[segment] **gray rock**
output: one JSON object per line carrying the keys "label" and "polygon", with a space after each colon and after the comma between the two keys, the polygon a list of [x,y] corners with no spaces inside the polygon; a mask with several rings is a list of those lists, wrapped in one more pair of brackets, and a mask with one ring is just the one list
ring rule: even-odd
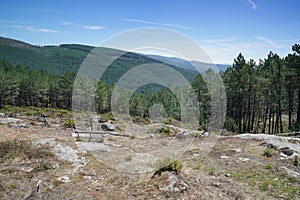
{"label": "gray rock", "polygon": [[283,171],[284,171],[291,176],[296,177],[294,178],[299,178],[300,176],[300,174],[299,173],[292,170],[284,166],[281,166],[279,169]]}
{"label": "gray rock", "polygon": [[23,123],[21,124],[13,124],[12,127],[15,128],[28,128],[29,126],[27,124]]}
{"label": "gray rock", "polygon": [[178,192],[183,191],[188,189],[189,187],[175,172],[171,172],[167,171],[168,172],[162,172],[168,174],[168,185],[164,187],[160,187],[158,188],[162,191],[171,192]]}
{"label": "gray rock", "polygon": [[276,149],[276,148],[272,143],[264,142],[260,144],[263,146],[271,149]]}
{"label": "gray rock", "polygon": [[82,152],[95,152],[95,151],[110,152],[112,149],[110,147],[102,143],[92,142],[77,142],[75,143],[77,146],[79,151]]}
{"label": "gray rock", "polygon": [[284,148],[280,148],[279,151],[288,156],[291,156],[293,154],[293,150],[288,147],[282,147]]}
{"label": "gray rock", "polygon": [[107,122],[105,123],[100,124],[100,126],[99,127],[103,130],[114,131],[115,130],[115,126],[112,124]]}
{"label": "gray rock", "polygon": [[0,118],[0,124],[14,124],[22,122],[22,120],[20,119],[12,118],[8,117],[10,118]]}
{"label": "gray rock", "polygon": [[5,114],[4,113],[0,113],[0,117],[5,117]]}

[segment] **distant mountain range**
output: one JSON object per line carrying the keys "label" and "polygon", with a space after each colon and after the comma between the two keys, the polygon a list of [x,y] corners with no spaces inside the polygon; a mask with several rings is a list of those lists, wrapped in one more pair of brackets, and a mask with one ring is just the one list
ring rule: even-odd
{"label": "distant mountain range", "polygon": [[[147,56],[156,60],[159,60],[165,63],[184,69],[201,71],[204,70],[204,71],[210,68],[214,69],[216,66],[220,71],[224,71],[231,65],[221,64],[214,64],[196,61],[189,61],[175,57],[169,57],[157,55],[147,55]],[[198,69],[195,69],[196,68]]]}
{"label": "distant mountain range", "polygon": [[[70,71],[76,72],[87,55],[95,47],[77,44],[62,44],[58,46],[36,46],[20,41],[8,38],[0,37],[0,60],[3,59],[14,65],[22,65],[34,70],[44,70],[52,73],[61,74]],[[199,72],[193,66],[198,66],[202,69],[206,69],[213,65],[211,64],[194,61],[189,62],[178,58],[167,57],[156,55],[146,55],[122,51],[120,50],[101,47],[100,46],[102,54],[110,58],[120,54],[124,54],[110,65],[108,69],[109,73],[105,73],[106,77],[103,78],[106,83],[114,83],[125,73],[132,68],[138,65],[150,63],[156,63],[165,64],[173,68],[184,75],[191,82]],[[221,71],[229,67],[226,65],[216,65]]]}

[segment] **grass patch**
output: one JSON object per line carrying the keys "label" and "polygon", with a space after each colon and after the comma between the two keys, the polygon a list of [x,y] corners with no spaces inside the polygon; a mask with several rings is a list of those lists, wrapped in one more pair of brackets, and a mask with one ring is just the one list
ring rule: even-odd
{"label": "grass patch", "polygon": [[37,165],[34,169],[35,172],[42,172],[48,170],[53,169],[53,168],[52,164],[48,161],[45,162],[43,161]]}
{"label": "grass patch", "polygon": [[213,167],[209,167],[204,170],[207,172],[208,172],[208,174],[212,176],[215,175],[216,169],[216,168],[212,166]]}
{"label": "grass patch", "polygon": [[166,158],[155,161],[157,162],[154,165],[155,170],[156,170],[155,174],[159,174],[163,171],[173,171],[179,174],[183,167],[183,162],[175,158],[170,157],[166,157]]}
{"label": "grass patch", "polygon": [[26,107],[8,106],[4,106],[0,111],[1,112],[5,113],[8,116],[13,116],[17,114],[25,115],[30,116],[37,116],[44,115],[51,118],[71,118],[71,113],[69,110],[50,108],[44,108],[29,106],[31,107]]}
{"label": "grass patch", "polygon": [[162,127],[159,131],[159,133],[165,136],[167,136],[172,137],[176,135],[179,131],[177,128],[170,128],[169,126],[166,126]]}
{"label": "grass patch", "polygon": [[70,120],[66,120],[63,124],[63,127],[66,128],[75,128],[75,124],[74,120],[68,119]]}
{"label": "grass patch", "polygon": [[272,169],[273,168],[271,164],[266,164],[265,167],[265,169]]}
{"label": "grass patch", "polygon": [[114,137],[108,137],[107,140],[110,141],[115,141],[118,140]]}
{"label": "grass patch", "polygon": [[100,115],[100,122],[103,123],[113,119],[113,115],[112,112],[107,112],[109,113],[101,114]]}
{"label": "grass patch", "polygon": [[80,137],[76,137],[76,141],[79,142],[88,142],[89,139]]}
{"label": "grass patch", "polygon": [[284,199],[295,199],[300,196],[300,181],[295,178],[290,176],[284,172],[277,172],[273,170],[268,169],[259,171],[254,169],[252,170],[236,173],[232,173],[232,177],[236,180],[241,182],[245,182],[254,187],[256,187],[261,191],[265,192],[270,196],[277,198]]}
{"label": "grass patch", "polygon": [[133,116],[132,119],[133,123],[141,125],[147,125],[151,123],[149,122],[151,122],[149,118],[144,118],[137,116]]}
{"label": "grass patch", "polygon": [[203,164],[201,161],[199,161],[195,164],[194,169],[196,170],[200,170],[202,168]]}
{"label": "grass patch", "polygon": [[22,140],[15,138],[17,139],[0,142],[0,163],[4,162],[4,161],[13,159],[17,157],[20,157],[24,159],[42,158],[45,157],[53,156],[53,153],[50,151],[41,147],[37,147],[33,145],[30,141],[26,140]]}
{"label": "grass patch", "polygon": [[271,157],[272,157],[273,153],[273,150],[269,148],[265,148],[262,155],[268,158]]}

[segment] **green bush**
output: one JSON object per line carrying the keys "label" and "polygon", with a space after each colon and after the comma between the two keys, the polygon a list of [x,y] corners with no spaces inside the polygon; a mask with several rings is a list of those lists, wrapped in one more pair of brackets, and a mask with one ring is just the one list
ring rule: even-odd
{"label": "green bush", "polygon": [[232,118],[228,117],[226,120],[225,124],[225,128],[229,131],[235,132],[237,130],[237,126],[235,120]]}
{"label": "green bush", "polygon": [[272,149],[268,148],[265,148],[263,152],[263,156],[268,157],[266,158],[272,157],[273,152]]}
{"label": "green bush", "polygon": [[299,131],[300,129],[300,123],[296,122],[295,121],[292,125],[292,130],[295,131]]}
{"label": "green bush", "polygon": [[150,124],[150,119],[148,118],[143,118],[139,116],[134,116],[133,115],[132,120],[135,124],[137,124],[144,125],[142,124],[146,125]]}
{"label": "green bush", "polygon": [[172,124],[173,120],[173,119],[169,117],[165,120],[165,124]]}
{"label": "green bush", "polygon": [[207,171],[209,175],[213,176],[215,174],[216,170],[216,168],[214,167],[210,167],[205,170]]}
{"label": "green bush", "polygon": [[163,171],[175,171],[178,175],[183,167],[183,162],[175,158],[169,157],[166,158],[159,160],[157,160],[154,166],[156,171],[156,173],[161,173]]}
{"label": "green bush", "polygon": [[159,132],[159,133],[167,136],[171,136],[171,132],[170,127],[166,126],[165,126],[161,128]]}
{"label": "green bush", "polygon": [[101,114],[100,115],[100,122],[103,123],[113,119],[113,115],[112,112],[107,112],[109,113]]}
{"label": "green bush", "polygon": [[75,128],[75,124],[74,120],[68,120],[64,122],[63,125],[64,128]]}
{"label": "green bush", "polygon": [[272,165],[270,164],[266,164],[265,167],[267,169],[272,169]]}

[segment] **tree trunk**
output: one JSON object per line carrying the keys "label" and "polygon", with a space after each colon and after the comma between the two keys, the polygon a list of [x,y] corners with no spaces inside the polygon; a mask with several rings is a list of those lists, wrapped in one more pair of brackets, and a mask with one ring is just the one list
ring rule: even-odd
{"label": "tree trunk", "polygon": [[293,103],[293,97],[292,84],[290,84],[288,88],[288,129],[291,130],[292,128],[292,118],[293,106],[294,108]]}

